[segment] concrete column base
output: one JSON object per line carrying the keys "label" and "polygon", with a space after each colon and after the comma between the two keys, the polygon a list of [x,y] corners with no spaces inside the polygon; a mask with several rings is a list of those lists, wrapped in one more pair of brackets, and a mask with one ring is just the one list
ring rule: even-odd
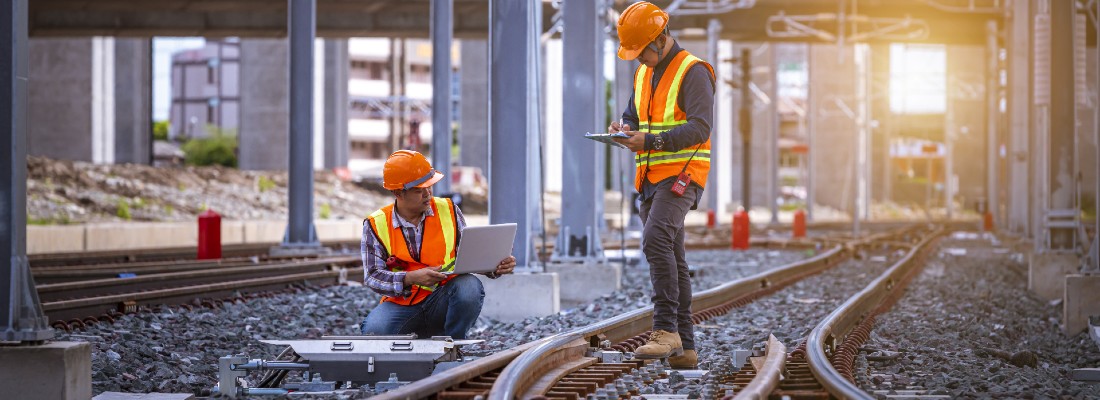
{"label": "concrete column base", "polygon": [[1076,255],[1071,253],[1032,253],[1029,261],[1028,288],[1040,298],[1050,301],[1063,298],[1065,291],[1065,275],[1076,273],[1079,267],[1079,262]]}
{"label": "concrete column base", "polygon": [[21,388],[18,393],[19,399],[36,400],[85,400],[91,398],[92,393],[91,376],[91,345],[86,342],[51,342],[40,346],[0,346],[0,382],[5,382],[8,389]]}
{"label": "concrete column base", "polygon": [[475,275],[482,281],[485,291],[485,296],[481,316],[502,321],[515,321],[534,316],[546,316],[558,313],[560,309],[560,288],[559,275],[554,273],[540,273],[518,270],[515,274],[503,276],[497,279],[490,279],[482,275]]}
{"label": "concrete column base", "polygon": [[1085,275],[1073,274],[1065,277],[1065,290],[1063,306],[1063,332],[1068,336],[1073,336],[1089,328],[1089,316],[1100,315],[1100,275]]}
{"label": "concrete column base", "polygon": [[558,274],[561,289],[560,291],[561,301],[567,308],[581,304],[586,304],[606,294],[621,288],[622,274],[622,268],[621,264],[597,263],[588,264],[580,263],[547,264],[546,272]]}

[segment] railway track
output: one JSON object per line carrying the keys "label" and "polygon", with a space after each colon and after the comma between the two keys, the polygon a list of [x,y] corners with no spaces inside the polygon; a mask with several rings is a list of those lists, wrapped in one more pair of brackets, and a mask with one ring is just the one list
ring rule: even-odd
{"label": "railway track", "polygon": [[36,284],[44,313],[56,328],[67,330],[77,326],[112,320],[120,315],[155,306],[199,303],[215,307],[219,299],[234,299],[250,294],[281,290],[298,285],[330,285],[363,278],[360,258],[351,256],[301,259],[237,259],[203,262],[153,262],[134,265],[112,264],[93,266],[31,268],[37,282],[40,276],[56,282]]}
{"label": "railway track", "polygon": [[[851,361],[870,331],[874,314],[886,310],[903,292],[904,286],[917,271],[929,243],[943,230],[911,227],[833,246],[814,257],[731,282],[696,294],[693,299],[693,320],[697,324],[748,304],[808,277],[829,269],[853,256],[859,257],[870,248],[884,248],[906,254],[864,288],[834,311],[814,329],[806,343],[788,354],[786,346],[771,337],[764,355],[754,358],[735,374],[716,374],[708,378],[706,399],[731,395],[747,398],[760,398],[775,395],[797,398],[822,398],[837,397],[874,398],[851,383]],[[649,362],[622,357],[645,342],[649,335],[652,307],[625,313],[604,321],[495,353],[380,395],[382,399],[426,398],[439,399],[505,399],[524,398],[583,399],[590,395],[600,398],[623,398],[636,394],[640,385],[669,377],[667,369]],[[784,244],[788,246],[814,244],[803,242]]]}
{"label": "railway track", "polygon": [[[167,248],[133,249],[106,251],[35,254],[27,256],[31,268],[44,267],[73,266],[85,266],[99,264],[111,264],[160,261],[176,262],[196,259],[196,247],[173,247]],[[246,244],[222,245],[222,258],[266,256],[271,248],[278,243],[254,243]],[[360,241],[337,241],[323,243],[323,246],[338,250],[350,249],[357,252],[360,245]]]}

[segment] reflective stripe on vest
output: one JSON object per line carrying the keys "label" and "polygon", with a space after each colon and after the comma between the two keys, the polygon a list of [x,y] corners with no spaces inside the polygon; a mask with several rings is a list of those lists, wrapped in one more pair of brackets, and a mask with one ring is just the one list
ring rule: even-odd
{"label": "reflective stripe on vest", "polygon": [[[714,78],[713,68],[706,62],[683,50],[673,57],[654,90],[652,83],[653,70],[642,64],[636,71],[634,85],[635,108],[639,117],[639,130],[654,135],[687,123],[688,119],[686,113],[679,107],[678,100],[683,80],[689,70],[697,63],[704,65]],[[683,170],[690,175],[693,182],[697,182],[701,187],[705,187],[710,167],[710,139],[704,143],[672,152],[664,151],[636,151],[635,163],[636,167],[635,182],[636,189],[641,191],[643,175],[650,183],[657,183],[667,178],[678,175]]]}
{"label": "reflective stripe on vest", "polygon": [[[392,223],[394,205],[391,204],[371,214],[367,219],[377,237],[389,255],[408,263],[408,268],[391,268],[395,272],[410,272],[422,268],[437,266],[443,266],[442,271],[449,271],[454,269],[453,262],[456,254],[457,220],[453,203],[448,199],[434,197],[431,205],[434,215],[424,218],[423,234],[419,260],[414,260],[408,249],[408,244],[400,227],[394,228]],[[428,286],[414,285],[411,296],[405,297],[396,297],[384,296],[382,301],[405,305],[418,304],[439,286],[444,285],[451,280],[452,276],[436,285]]]}

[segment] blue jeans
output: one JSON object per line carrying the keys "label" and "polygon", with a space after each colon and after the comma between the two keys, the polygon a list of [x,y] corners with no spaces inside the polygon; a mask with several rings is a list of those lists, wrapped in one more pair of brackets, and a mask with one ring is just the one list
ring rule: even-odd
{"label": "blue jeans", "polygon": [[480,313],[485,295],[483,285],[477,277],[469,274],[462,274],[440,287],[418,304],[404,306],[389,302],[383,302],[371,310],[360,326],[363,334],[387,335],[416,333],[419,338],[428,338],[432,336],[449,336],[454,339],[465,339],[467,331],[472,327]]}

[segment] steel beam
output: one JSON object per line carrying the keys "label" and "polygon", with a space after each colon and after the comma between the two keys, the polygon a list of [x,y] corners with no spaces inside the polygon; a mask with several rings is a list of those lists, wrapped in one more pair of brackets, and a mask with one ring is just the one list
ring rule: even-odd
{"label": "steel beam", "polygon": [[324,111],[324,168],[348,167],[348,148],[350,143],[348,137],[348,88],[349,52],[347,39],[332,38],[324,40],[324,95],[327,105]]}
{"label": "steel beam", "polygon": [[751,178],[751,158],[753,95],[751,90],[752,78],[752,49],[744,46],[741,50],[740,63],[741,68],[740,95],[741,105],[738,118],[742,144],[741,150],[742,164],[742,177],[741,186],[742,206],[746,212],[751,212],[751,189],[752,185]]}
{"label": "steel beam", "polygon": [[[1094,190],[1094,226],[1098,233],[1094,235],[1091,247],[1089,251],[1088,263],[1083,270],[1087,272],[1100,273],[1100,106],[1094,106],[1094,142],[1097,148],[1096,179]],[[1097,58],[1094,68],[1097,68],[1097,76],[1100,77],[1100,49],[1097,50]],[[1100,27],[1095,27],[1097,43],[1100,43]]]}
{"label": "steel beam", "polygon": [[1009,186],[1006,198],[1008,205],[1008,222],[1007,227],[1011,232],[1028,236],[1031,232],[1031,183],[1029,172],[1029,163],[1031,151],[1029,142],[1031,122],[1031,65],[1030,50],[1032,46],[1031,33],[1032,20],[1029,1],[1016,1],[1011,4],[1011,17],[1009,21],[1008,33],[1009,42],[1005,45],[1008,52],[1008,87],[1007,98],[1009,114],[1008,119],[1010,133],[1008,157],[1009,171]]}
{"label": "steel beam", "polygon": [[452,72],[451,52],[453,32],[453,0],[432,0],[431,9],[432,25],[430,29],[433,50],[432,55],[432,118],[433,134],[431,152],[433,167],[445,173],[445,178],[436,184],[433,189],[437,193],[451,193],[451,174],[452,114]]}
{"label": "steel beam", "polygon": [[0,274],[0,300],[5,303],[0,309],[0,341],[36,342],[51,339],[54,334],[42,312],[41,306],[26,256],[26,200],[27,96],[28,74],[27,29],[27,0],[13,0],[0,7],[0,70],[3,76],[0,80],[0,146],[0,154],[4,155],[4,161],[0,162],[0,259],[6,267],[4,272]]}
{"label": "steel beam", "polygon": [[537,117],[539,110],[539,79],[536,66],[540,61],[539,45],[541,10],[537,3],[511,0],[490,0],[489,92],[490,96],[489,112],[490,148],[489,175],[489,223],[518,223],[518,228],[513,250],[518,266],[529,266],[534,259],[532,235],[537,223],[541,174],[539,162],[539,126]]}
{"label": "steel beam", "polygon": [[775,43],[768,44],[769,80],[768,94],[770,101],[767,114],[768,118],[767,125],[765,130],[767,155],[767,175],[766,179],[767,195],[767,202],[769,209],[771,223],[778,223],[778,206],[777,201],[779,189],[778,174],[778,163],[779,153],[778,142],[780,135],[780,128],[778,80],[778,50],[779,44]]}
{"label": "steel beam", "polygon": [[[603,211],[603,164],[605,146],[583,138],[584,133],[605,131],[604,120],[605,88],[602,63],[604,42],[601,23],[602,0],[566,0],[562,5],[562,56],[563,62],[562,112],[562,198],[579,206],[561,208],[561,222],[555,253],[557,259],[576,257],[593,261],[602,257],[602,248],[599,234]],[[627,151],[616,148],[617,152]]]}
{"label": "steel beam", "polygon": [[289,59],[290,68],[289,77],[290,112],[289,125],[289,179],[288,190],[289,216],[286,234],[282,246],[286,248],[305,249],[320,248],[313,221],[313,142],[312,138],[313,116],[313,49],[315,34],[315,0],[289,0],[289,18],[290,40]]}
{"label": "steel beam", "polygon": [[813,89],[814,85],[810,84],[809,78],[813,77],[814,60],[813,53],[813,45],[809,43],[806,47],[807,82],[806,107],[807,139],[808,150],[807,155],[806,205],[806,217],[807,221],[814,221],[814,206],[815,198],[814,191],[816,174],[814,166],[816,148],[815,139],[818,120],[817,104],[814,100],[814,93]]}
{"label": "steel beam", "polygon": [[[637,192],[634,186],[635,170],[634,154],[627,152],[614,152],[621,153],[616,164],[620,174],[618,178],[621,182],[621,195],[628,211],[627,217],[629,220],[627,225],[632,229],[640,230],[642,225],[640,218],[635,211],[634,202],[634,196]],[[615,56],[615,87],[613,91],[615,102],[613,118],[621,116],[627,106],[633,92],[634,73],[637,63],[630,61],[624,61]],[[613,48],[617,49],[618,44],[616,40]]]}
{"label": "steel beam", "polygon": [[[723,115],[718,108],[720,103],[718,96],[721,79],[718,68],[719,52],[719,38],[722,26],[718,19],[712,19],[708,21],[707,33],[707,60],[715,69],[716,78],[715,83],[715,98],[712,115],[714,116],[711,127],[710,137],[711,143],[711,149],[721,149],[721,136],[719,132],[719,120]],[[706,195],[707,208],[716,220],[722,215],[719,205],[719,193],[722,186],[718,180],[719,172],[718,152],[712,153]]]}
{"label": "steel beam", "polygon": [[[1049,210],[1077,210],[1077,183],[1075,177],[1077,159],[1075,150],[1076,128],[1076,112],[1074,57],[1074,28],[1076,11],[1073,2],[1053,0],[1050,4],[1051,38],[1050,65],[1050,117],[1049,152],[1047,156],[1049,171]],[[1045,233],[1050,235],[1050,249],[1071,250],[1075,248],[1076,229],[1048,229]]]}
{"label": "steel beam", "polygon": [[987,155],[986,210],[992,214],[995,226],[999,226],[1000,213],[998,181],[999,163],[998,152],[999,148],[998,131],[999,111],[998,113],[999,100],[998,79],[999,81],[998,59],[999,49],[997,41],[998,28],[996,21],[991,20],[987,22],[987,44],[986,48],[987,56],[986,83]]}

